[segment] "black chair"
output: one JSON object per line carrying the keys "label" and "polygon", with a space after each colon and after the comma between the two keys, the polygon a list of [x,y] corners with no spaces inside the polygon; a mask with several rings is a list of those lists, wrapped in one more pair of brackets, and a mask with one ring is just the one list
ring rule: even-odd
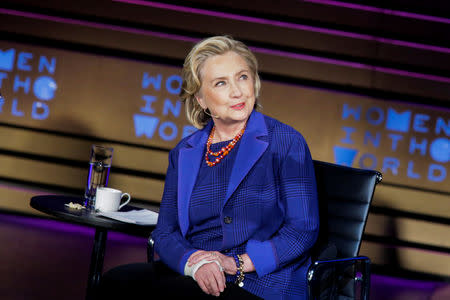
{"label": "black chair", "polygon": [[358,256],[362,238],[375,188],[382,179],[382,174],[372,170],[359,169],[318,161],[314,161],[319,203],[320,227],[318,240],[311,252],[313,262],[308,273],[308,285],[310,299],[368,299],[370,283],[370,260],[366,257]]}
{"label": "black chair", "polygon": [[[370,262],[369,258],[358,255],[362,237],[375,187],[382,179],[382,174],[376,171],[359,169],[318,161],[314,161],[319,203],[320,224],[319,237],[311,252],[313,262],[308,273],[308,287],[310,299],[368,299],[370,283]],[[153,241],[150,236],[147,249],[148,261],[154,261]]]}

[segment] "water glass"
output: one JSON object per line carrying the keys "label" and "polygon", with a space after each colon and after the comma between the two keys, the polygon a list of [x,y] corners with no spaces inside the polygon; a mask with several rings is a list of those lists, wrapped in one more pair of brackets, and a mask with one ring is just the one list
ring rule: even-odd
{"label": "water glass", "polygon": [[108,185],[108,181],[110,169],[112,161],[113,149],[112,147],[106,147],[98,145],[92,145],[91,150],[89,164],[89,170],[84,198],[85,198],[85,207],[93,210],[95,207],[95,203],[96,191],[98,187],[103,187]]}

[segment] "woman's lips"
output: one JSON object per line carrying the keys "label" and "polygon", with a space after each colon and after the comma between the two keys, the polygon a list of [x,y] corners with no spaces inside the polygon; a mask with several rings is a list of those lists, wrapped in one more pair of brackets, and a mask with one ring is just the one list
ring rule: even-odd
{"label": "woman's lips", "polygon": [[233,109],[240,110],[244,108],[245,107],[245,103],[243,102],[241,103],[239,103],[230,107]]}

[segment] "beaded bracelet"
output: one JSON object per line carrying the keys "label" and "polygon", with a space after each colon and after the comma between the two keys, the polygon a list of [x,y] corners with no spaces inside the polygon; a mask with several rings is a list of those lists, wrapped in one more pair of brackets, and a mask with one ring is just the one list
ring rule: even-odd
{"label": "beaded bracelet", "polygon": [[243,287],[244,286],[244,282],[243,281],[245,277],[244,271],[244,262],[241,256],[242,255],[233,255],[237,267],[236,278],[235,285],[236,283],[239,287]]}

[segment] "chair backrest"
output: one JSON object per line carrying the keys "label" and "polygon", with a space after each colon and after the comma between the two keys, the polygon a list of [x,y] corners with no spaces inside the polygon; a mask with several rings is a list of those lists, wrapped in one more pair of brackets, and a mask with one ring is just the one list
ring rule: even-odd
{"label": "chair backrest", "polygon": [[314,165],[317,185],[319,204],[320,224],[319,237],[317,242],[312,251],[313,258],[321,257],[319,253],[331,245],[336,246],[337,252],[336,256],[341,258],[357,256],[360,248],[362,237],[367,219],[370,206],[376,185],[381,181],[382,177],[381,173],[373,170],[358,169],[319,161],[314,161]]}

